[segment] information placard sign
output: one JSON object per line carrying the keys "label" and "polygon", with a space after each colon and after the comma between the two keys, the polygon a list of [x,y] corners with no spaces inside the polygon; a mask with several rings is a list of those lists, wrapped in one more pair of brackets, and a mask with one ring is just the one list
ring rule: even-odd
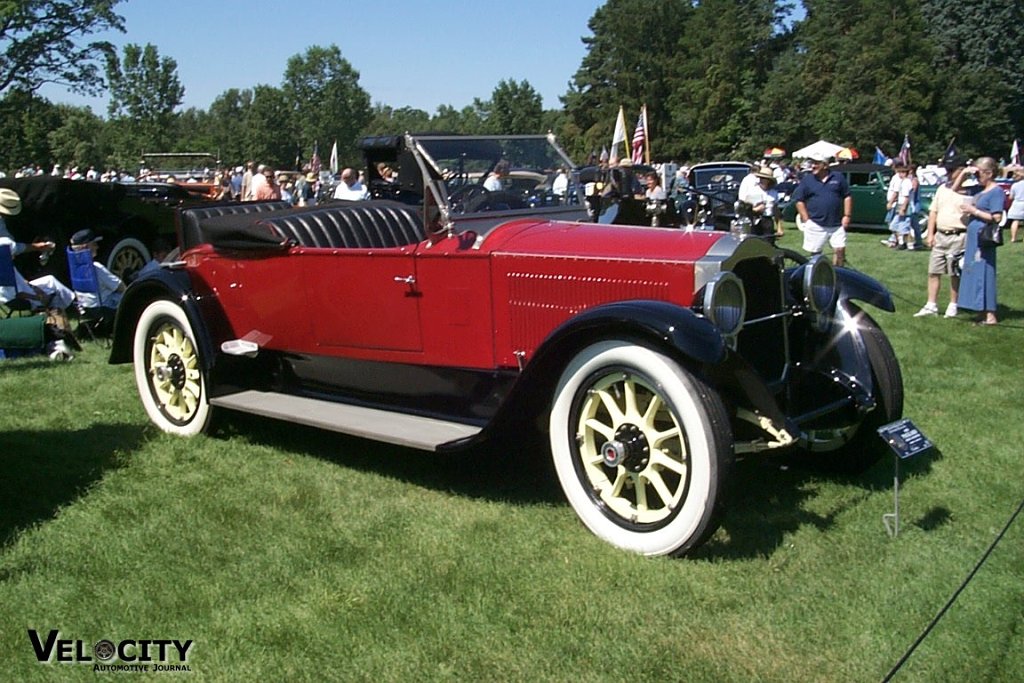
{"label": "information placard sign", "polygon": [[878,433],[900,459],[906,459],[919,454],[933,447],[933,445],[918,428],[914,425],[910,419],[902,419],[883,426],[877,429]]}

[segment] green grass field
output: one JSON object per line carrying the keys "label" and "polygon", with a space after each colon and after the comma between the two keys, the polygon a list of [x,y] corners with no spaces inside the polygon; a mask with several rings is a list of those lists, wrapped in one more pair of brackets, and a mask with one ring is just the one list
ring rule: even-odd
{"label": "green grass field", "polygon": [[[195,679],[242,681],[879,681],[886,675],[966,577],[1024,497],[1024,245],[1010,244],[999,252],[1000,328],[974,328],[965,312],[956,320],[912,318],[924,300],[926,252],[894,252],[880,247],[876,234],[851,237],[850,265],[887,283],[897,300],[897,314],[872,312],[889,335],[902,363],[907,395],[905,412],[937,446],[934,452],[903,463],[900,536],[888,537],[881,516],[893,509],[891,457],[857,478],[829,476],[754,457],[739,464],[724,525],[711,542],[687,559],[646,559],[623,553],[590,536],[564,502],[542,455],[516,443],[469,456],[440,457],[246,416],[231,416],[214,436],[184,440],[161,434],[145,419],[128,366],[108,366],[104,348],[92,344],[69,365],[29,359],[0,362],[0,679],[12,681],[92,679],[93,663],[37,663],[28,628],[91,646],[99,640],[193,640],[187,663]],[[1019,681],[1024,679],[1024,519],[1018,519],[963,593],[896,676],[897,681]],[[798,233],[791,229],[782,244],[798,248]]]}

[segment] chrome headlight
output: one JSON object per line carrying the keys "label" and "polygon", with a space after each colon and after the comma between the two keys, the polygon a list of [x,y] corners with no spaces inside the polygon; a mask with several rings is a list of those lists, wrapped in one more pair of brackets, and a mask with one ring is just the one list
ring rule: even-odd
{"label": "chrome headlight", "polygon": [[742,281],[734,273],[727,271],[722,271],[712,278],[706,286],[703,301],[703,308],[704,314],[720,331],[725,336],[732,337],[738,334],[743,326],[745,315],[746,298]]}
{"label": "chrome headlight", "polygon": [[837,279],[835,270],[828,258],[819,254],[809,260],[804,269],[803,278],[803,296],[806,304],[813,315],[815,324],[819,330],[825,331],[831,321],[837,294]]}

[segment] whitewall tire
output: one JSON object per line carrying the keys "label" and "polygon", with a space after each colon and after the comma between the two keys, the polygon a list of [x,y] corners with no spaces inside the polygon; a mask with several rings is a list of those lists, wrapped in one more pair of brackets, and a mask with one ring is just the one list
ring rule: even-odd
{"label": "whitewall tire", "polygon": [[135,329],[133,352],[135,378],[140,397],[150,419],[164,431],[178,435],[189,436],[203,432],[208,428],[211,416],[199,351],[193,330],[182,308],[168,300],[157,300],[146,306]]}
{"label": "whitewall tire", "polygon": [[563,371],[555,392],[549,425],[552,456],[560,484],[573,510],[593,533],[619,548],[647,555],[680,555],[705,541],[716,530],[725,485],[733,459],[731,430],[721,398],[701,380],[670,357],[647,347],[624,341],[612,340],[596,343],[582,350]]}

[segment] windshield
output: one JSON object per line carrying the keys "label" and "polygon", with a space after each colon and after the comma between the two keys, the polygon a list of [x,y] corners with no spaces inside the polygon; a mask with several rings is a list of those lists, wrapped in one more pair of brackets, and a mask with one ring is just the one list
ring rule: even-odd
{"label": "windshield", "polygon": [[471,178],[482,182],[486,175],[492,171],[499,162],[504,162],[510,170],[525,171],[553,176],[560,169],[573,169],[574,165],[551,138],[543,136],[501,136],[455,137],[425,136],[416,138],[437,172],[445,179]]}

